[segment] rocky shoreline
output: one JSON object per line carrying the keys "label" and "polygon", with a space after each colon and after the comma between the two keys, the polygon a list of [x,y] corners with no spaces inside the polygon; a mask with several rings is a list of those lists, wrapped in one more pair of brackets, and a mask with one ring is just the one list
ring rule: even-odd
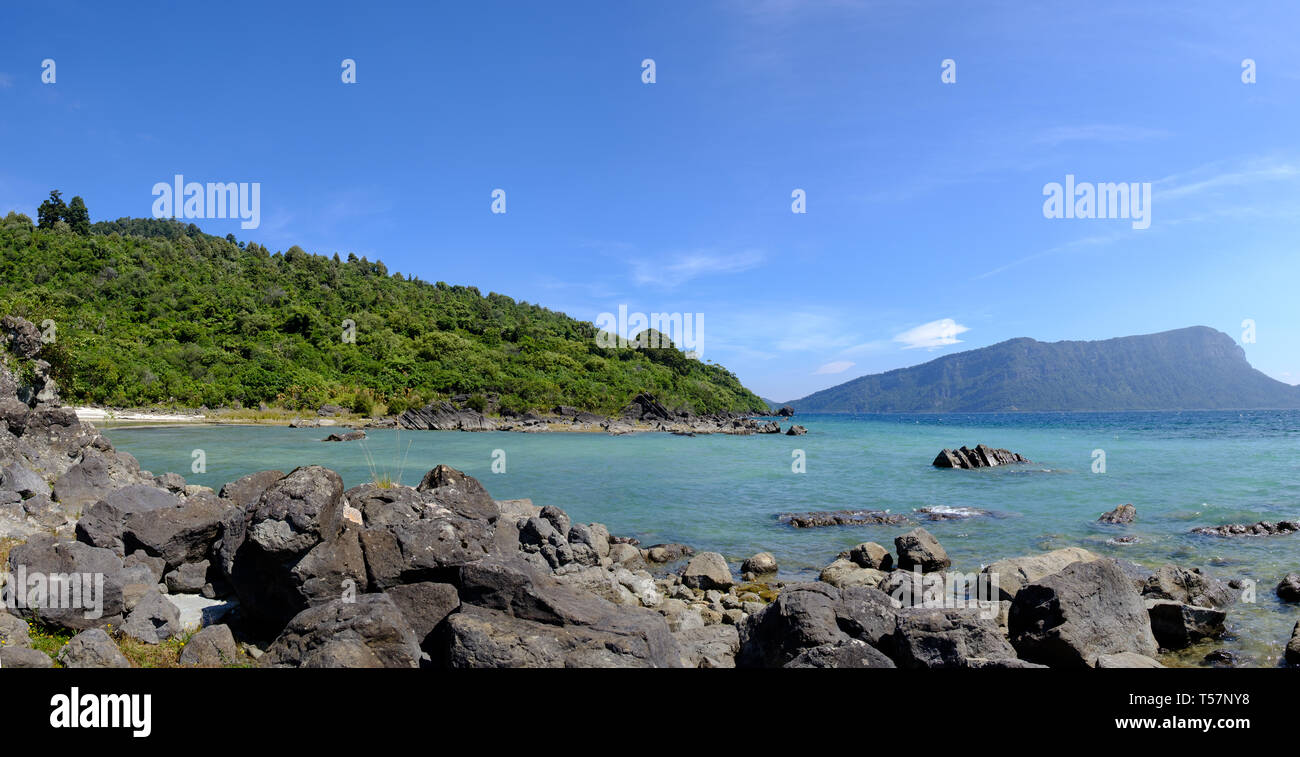
{"label": "rocky shoreline", "polygon": [[[346,490],[338,473],[319,466],[253,473],[215,490],[188,484],[176,473],[153,475],[62,405],[25,322],[4,320],[8,353],[0,367],[0,535],[6,539],[6,603],[0,613],[0,666],[129,667],[140,648],[174,647],[181,667],[847,667],[910,668],[1158,667],[1157,654],[1218,636],[1241,588],[1173,564],[1153,571],[1074,547],[997,561],[970,575],[955,573],[941,544],[921,527],[899,534],[891,549],[867,541],[841,554],[813,582],[782,583],[771,553],[754,554],[735,572],[723,555],[676,544],[641,545],[597,523],[574,523],[561,508],[492,498],[479,481],[447,466],[436,466],[414,487],[368,483]],[[58,649],[39,649],[35,633],[68,638]],[[1286,658],[1300,665],[1299,623]]]}

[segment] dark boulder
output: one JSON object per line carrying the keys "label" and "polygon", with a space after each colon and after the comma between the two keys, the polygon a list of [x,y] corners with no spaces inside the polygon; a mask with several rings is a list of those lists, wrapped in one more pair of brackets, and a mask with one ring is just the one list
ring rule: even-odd
{"label": "dark boulder", "polygon": [[997,660],[1017,658],[1016,651],[1002,634],[993,618],[976,609],[946,609],[915,607],[898,610],[897,623],[890,646],[893,658],[899,667],[911,669],[965,668],[971,659]]}
{"label": "dark boulder", "polygon": [[269,648],[261,661],[261,665],[271,667],[360,667],[413,668],[418,667],[421,654],[415,633],[396,604],[386,594],[363,594],[350,603],[341,599],[304,610],[294,616]]}
{"label": "dark boulder", "polygon": [[682,667],[682,651],[662,616],[648,610],[628,610],[599,619],[593,624],[554,626],[512,616],[498,610],[467,606],[448,617],[443,664],[453,668],[497,668],[516,667],[539,668],[605,668],[642,667],[669,668]]}
{"label": "dark boulder", "polygon": [[[39,618],[42,622],[77,631],[108,626],[120,627],[124,610],[123,595],[124,574],[122,560],[112,550],[94,547],[80,542],[58,541],[49,535],[39,534],[30,538],[26,543],[13,547],[9,554],[9,571],[13,576],[24,575],[28,577],[28,590],[19,607],[11,604],[11,612],[28,620]],[[43,577],[44,590],[32,585],[30,579],[36,576]],[[54,583],[59,583],[59,590],[54,592]]]}
{"label": "dark boulder", "polygon": [[1200,607],[1169,600],[1147,600],[1146,604],[1152,632],[1160,647],[1172,650],[1182,649],[1206,638],[1217,638],[1223,634],[1226,614],[1223,610],[1206,607]]}
{"label": "dark boulder", "polygon": [[1228,607],[1236,601],[1237,593],[1230,585],[1205,574],[1198,568],[1186,569],[1171,565],[1165,565],[1146,578],[1141,590],[1143,598],[1149,600],[1169,600],[1195,606],[1220,609]]}
{"label": "dark boulder", "polygon": [[1288,573],[1279,583],[1276,588],[1276,593],[1279,598],[1286,602],[1300,602],[1300,574],[1294,573]]}
{"label": "dark boulder", "polygon": [[162,558],[168,571],[176,569],[185,564],[204,561],[214,556],[212,549],[221,535],[223,521],[234,506],[229,500],[220,499],[208,491],[179,501],[168,507],[145,510],[136,509],[125,515],[122,541],[127,552],[142,551],[147,555]]}
{"label": "dark boulder", "polygon": [[130,662],[104,630],[97,628],[80,632],[69,641],[58,653],[59,662],[65,668],[75,669],[84,668],[131,668]]}
{"label": "dark boulder", "polygon": [[923,572],[935,572],[944,570],[952,564],[943,548],[934,536],[922,528],[916,528],[911,531],[895,538],[895,545],[898,556],[898,567],[903,570],[917,569]]}
{"label": "dark boulder", "polygon": [[740,649],[736,661],[738,667],[783,667],[806,649],[834,644],[850,637],[839,627],[837,612],[841,599],[841,592],[832,586],[820,582],[787,585],[776,599],[761,611],[749,616],[740,628]]}
{"label": "dark boulder", "polygon": [[111,549],[119,555],[127,553],[124,538],[127,517],[136,513],[152,513],[176,508],[178,500],[174,494],[154,486],[131,485],[108,493],[88,508],[85,513],[77,522],[76,533],[78,540],[93,546]]}
{"label": "dark boulder", "polygon": [[277,470],[268,470],[247,475],[224,485],[220,491],[220,497],[242,507],[247,507],[256,503],[265,491],[272,484],[284,477],[284,472]]}
{"label": "dark boulder", "polygon": [[238,648],[228,625],[218,624],[205,627],[191,637],[182,650],[179,657],[179,664],[184,667],[218,668],[236,664],[239,660]]}
{"label": "dark boulder", "polygon": [[1010,640],[1023,659],[1055,667],[1094,667],[1100,655],[1129,652],[1153,658],[1158,650],[1144,602],[1125,573],[1112,560],[1100,559],[1086,562],[1077,562],[1020,589],[1012,602],[1008,622]]}
{"label": "dark boulder", "polygon": [[398,607],[403,616],[412,628],[422,649],[431,654],[435,651],[433,646],[435,641],[434,632],[446,618],[460,607],[460,600],[455,586],[445,583],[420,582],[395,586],[385,592]]}
{"label": "dark boulder", "polygon": [[[434,503],[449,509],[461,517],[495,522],[501,513],[495,502],[478,480],[446,465],[438,465],[426,474],[416,489],[424,494]],[[566,528],[562,533],[568,533]]]}
{"label": "dark boulder", "polygon": [[790,668],[812,668],[857,669],[864,668],[887,669],[896,667],[893,661],[884,654],[865,642],[855,639],[843,639],[834,643],[805,649],[783,667]]}

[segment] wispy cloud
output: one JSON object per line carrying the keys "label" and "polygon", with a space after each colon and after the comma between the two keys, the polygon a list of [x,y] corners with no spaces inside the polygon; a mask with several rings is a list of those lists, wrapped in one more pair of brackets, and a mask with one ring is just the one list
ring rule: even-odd
{"label": "wispy cloud", "polygon": [[1294,162],[1255,160],[1228,170],[1209,173],[1205,167],[1186,174],[1172,175],[1153,183],[1158,199],[1167,200],[1193,197],[1219,189],[1231,187],[1238,188],[1265,182],[1293,180],[1300,176],[1300,169]]}
{"label": "wispy cloud", "polygon": [[673,287],[702,276],[738,273],[755,267],[763,263],[764,255],[758,250],[745,250],[734,253],[719,253],[710,249],[677,256],[668,263],[658,259],[638,260],[633,263],[633,278],[637,284]]}
{"label": "wispy cloud", "polygon": [[12,75],[6,73],[0,72],[0,89],[4,89],[11,88],[14,83],[14,79]]}
{"label": "wispy cloud", "polygon": [[949,317],[920,325],[896,335],[894,341],[903,344],[905,349],[915,349],[920,348],[933,349],[962,342],[956,336],[969,330],[969,328],[959,324]]}
{"label": "wispy cloud", "polygon": [[1114,124],[1084,124],[1053,127],[1039,134],[1035,139],[1037,143],[1049,146],[1056,146],[1070,142],[1106,142],[1110,143],[1142,141],[1170,136],[1171,132],[1165,130]]}
{"label": "wispy cloud", "polygon": [[853,361],[834,361],[822,365],[814,371],[814,375],[831,374],[837,374],[842,373],[855,365]]}

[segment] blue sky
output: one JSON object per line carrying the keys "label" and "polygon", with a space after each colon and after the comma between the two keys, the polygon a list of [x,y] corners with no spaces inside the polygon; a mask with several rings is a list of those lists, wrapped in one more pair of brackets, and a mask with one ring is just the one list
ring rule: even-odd
{"label": "blue sky", "polygon": [[[261,227],[245,232],[236,221],[206,220],[200,226],[283,250],[295,243],[314,253],[355,252],[426,280],[477,285],[589,320],[616,310],[705,314],[703,358],[727,365],[754,391],[782,401],[847,380],[1024,335],[1043,340],[1107,338],[1205,324],[1241,339],[1243,319],[1256,323],[1256,342],[1243,344],[1253,365],[1281,380],[1300,384],[1300,145],[1300,7],[1292,3],[875,2],[848,0],[705,0],[638,3],[604,2],[390,3],[61,3],[48,8],[9,7],[0,37],[0,209],[31,213],[52,187],[85,197],[93,219],[151,215],[153,185],[181,172],[188,180],[261,182]],[[1136,230],[1127,219],[1044,219],[1043,187],[1071,173],[1081,182],[1151,182],[1151,228]],[[357,84],[340,82],[342,59],[357,61]],[[507,192],[507,213],[491,214],[491,191]],[[807,213],[791,213],[791,191],[807,193]],[[56,83],[40,82],[45,58],[56,60]],[[956,84],[940,81],[944,59],[956,61]],[[644,58],[655,59],[656,83],[641,82]],[[1256,61],[1256,84],[1241,82],[1245,58]]]}

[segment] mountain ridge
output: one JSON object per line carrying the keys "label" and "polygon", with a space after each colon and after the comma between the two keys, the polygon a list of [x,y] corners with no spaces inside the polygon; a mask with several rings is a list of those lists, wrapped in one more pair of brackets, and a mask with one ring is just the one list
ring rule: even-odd
{"label": "mountain ridge", "polygon": [[1251,367],[1243,350],[1230,336],[1207,326],[1193,326],[1161,332],[1088,341],[1076,340],[1045,342],[1022,336],[985,347],[946,355],[918,365],[859,377],[790,402],[796,411],[883,413],[1108,411],[1284,409],[1300,408],[1300,388],[1280,382]]}

